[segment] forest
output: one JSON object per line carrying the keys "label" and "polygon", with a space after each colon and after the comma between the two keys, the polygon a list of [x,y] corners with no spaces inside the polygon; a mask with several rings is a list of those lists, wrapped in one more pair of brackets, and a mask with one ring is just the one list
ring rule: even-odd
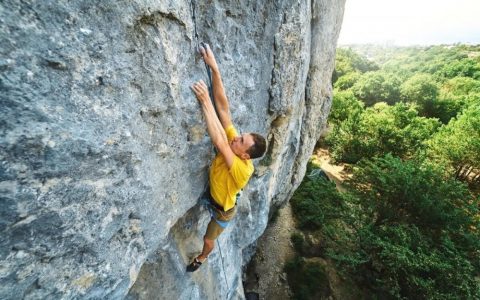
{"label": "forest", "polygon": [[351,175],[343,184],[345,191],[339,192],[333,183],[318,175],[319,166],[313,162],[309,163],[307,175],[290,201],[297,224],[297,231],[291,238],[297,255],[285,265],[289,283],[296,299],[324,299],[331,294],[330,287],[325,283],[326,269],[314,259],[320,257],[332,262],[343,281],[350,282],[356,298],[373,299],[480,299],[480,46],[458,44],[423,47],[387,47],[364,45],[337,49],[336,66],[333,76],[334,98],[328,122],[329,134],[318,143],[327,148],[334,162],[348,165]]}

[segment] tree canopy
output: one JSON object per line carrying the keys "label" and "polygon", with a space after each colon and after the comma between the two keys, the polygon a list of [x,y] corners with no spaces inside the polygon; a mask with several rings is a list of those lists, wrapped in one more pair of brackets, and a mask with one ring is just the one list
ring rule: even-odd
{"label": "tree canopy", "polygon": [[[332,259],[344,276],[356,282],[372,299],[480,299],[480,46],[457,45],[447,46],[392,48],[365,46],[339,50],[332,108],[328,122],[331,129],[325,140],[334,161],[350,164],[353,173],[344,185],[345,191],[338,193],[334,184],[314,176],[306,176],[291,200],[299,231],[291,238],[296,250],[296,257],[287,265],[288,278],[297,299],[311,299],[326,298],[331,293],[327,285],[305,279],[301,274],[317,274],[328,281],[323,265],[314,263],[316,256]],[[314,174],[317,167],[312,162],[307,169],[307,174]]]}
{"label": "tree canopy", "polygon": [[355,163],[364,158],[370,158],[390,153],[403,158],[411,157],[418,151],[423,148],[426,141],[441,126],[438,120],[418,116],[417,110],[411,105],[400,103],[391,106],[384,103],[378,103],[371,107],[363,109],[356,99],[340,94],[341,99],[334,98],[334,105],[332,113],[332,117],[342,118],[337,121],[332,121],[335,125],[331,133],[327,138],[333,158],[340,162]]}
{"label": "tree canopy", "polygon": [[476,106],[467,107],[456,119],[452,119],[447,125],[442,127],[428,142],[428,148],[430,156],[433,161],[445,163],[451,168],[456,178],[466,180],[472,174],[479,174],[480,170],[480,106]]}

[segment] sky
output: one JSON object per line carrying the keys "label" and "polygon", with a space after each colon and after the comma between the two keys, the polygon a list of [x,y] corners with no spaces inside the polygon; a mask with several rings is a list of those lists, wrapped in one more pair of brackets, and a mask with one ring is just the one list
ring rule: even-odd
{"label": "sky", "polygon": [[365,43],[386,44],[402,46],[411,45],[424,45],[461,43],[480,44],[480,0],[346,0],[345,13],[338,43],[340,45]]}

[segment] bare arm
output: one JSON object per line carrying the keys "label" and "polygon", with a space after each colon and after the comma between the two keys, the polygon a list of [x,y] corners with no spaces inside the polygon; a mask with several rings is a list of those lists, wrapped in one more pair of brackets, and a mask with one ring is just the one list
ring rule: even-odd
{"label": "bare arm", "polygon": [[208,45],[206,45],[206,48],[201,47],[200,51],[204,59],[206,64],[211,68],[212,72],[213,91],[214,99],[222,126],[226,129],[227,127],[231,125],[231,117],[230,113],[229,104],[222,81],[220,72],[213,53]]}
{"label": "bare arm", "polygon": [[234,158],[234,154],[231,149],[224,129],[218,118],[208,93],[208,89],[205,83],[201,79],[191,87],[195,94],[198,100],[201,105],[202,110],[206,120],[207,128],[208,133],[211,138],[214,145],[218,150],[224,157],[228,167],[230,168],[232,166]]}

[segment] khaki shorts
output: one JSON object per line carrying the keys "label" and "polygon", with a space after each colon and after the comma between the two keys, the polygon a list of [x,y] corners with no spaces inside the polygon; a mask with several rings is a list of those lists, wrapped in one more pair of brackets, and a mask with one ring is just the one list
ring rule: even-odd
{"label": "khaki shorts", "polygon": [[214,217],[220,221],[228,221],[232,220],[235,215],[236,211],[236,206],[227,211],[220,210],[214,206],[210,205],[212,211],[214,215],[209,222],[205,236],[205,238],[212,240],[214,240],[223,232],[225,228],[221,227],[215,220]]}

